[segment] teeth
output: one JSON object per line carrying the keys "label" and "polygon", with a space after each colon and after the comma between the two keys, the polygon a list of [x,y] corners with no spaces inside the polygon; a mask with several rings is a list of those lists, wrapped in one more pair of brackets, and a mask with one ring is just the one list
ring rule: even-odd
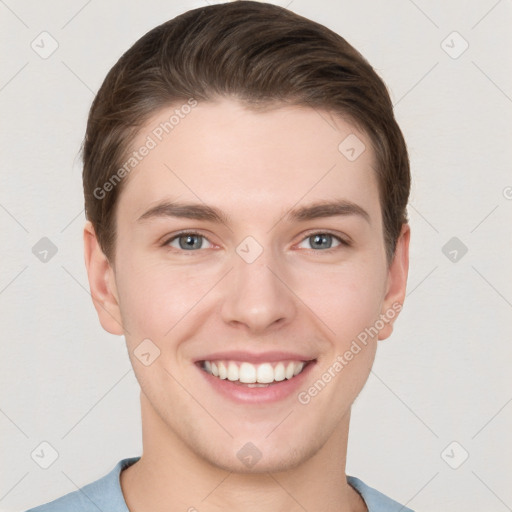
{"label": "teeth", "polygon": [[256,381],[257,371],[255,366],[249,363],[245,362],[240,365],[239,371],[239,378],[240,382],[245,383],[255,383]]}
{"label": "teeth", "polygon": [[228,378],[227,377],[227,369],[224,363],[222,362],[218,362],[218,373],[219,378],[224,379]]}
{"label": "teeth", "polygon": [[295,376],[299,374],[302,370],[304,367],[304,363],[301,363],[301,364],[295,367],[293,372],[293,376]]}
{"label": "teeth", "polygon": [[304,369],[304,363],[299,361],[279,362],[277,364],[265,363],[254,365],[248,362],[237,363],[233,361],[218,361],[214,362],[208,361],[204,361],[204,370],[213,375],[221,379],[227,379],[231,381],[238,381],[249,385],[249,387],[265,387],[258,384],[266,385],[275,382],[280,382],[286,379],[290,379],[299,374]]}
{"label": "teeth", "polygon": [[270,363],[265,363],[258,366],[257,371],[257,383],[270,383],[274,381],[274,371]]}
{"label": "teeth", "polygon": [[233,362],[228,363],[227,375],[227,379],[231,381],[235,381],[239,380],[239,373],[237,365]]}
{"label": "teeth", "polygon": [[279,382],[285,380],[285,369],[284,364],[280,362],[276,366],[274,370],[274,380]]}

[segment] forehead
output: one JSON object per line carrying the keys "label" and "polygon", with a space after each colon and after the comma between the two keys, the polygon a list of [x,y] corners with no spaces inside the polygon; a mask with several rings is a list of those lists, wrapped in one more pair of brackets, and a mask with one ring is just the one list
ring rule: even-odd
{"label": "forehead", "polygon": [[[205,203],[223,210],[230,216],[255,220],[255,211],[262,218],[298,204],[311,203],[319,200],[344,199],[357,203],[374,216],[380,216],[378,190],[374,168],[374,155],[369,138],[341,117],[307,107],[285,106],[265,111],[249,110],[236,101],[226,100],[201,103],[191,109],[180,109],[180,104],[162,109],[152,116],[133,141],[131,150],[139,153],[137,162],[126,179],[119,202],[124,215],[134,219],[163,199],[175,199]],[[144,146],[150,149],[140,151]]]}

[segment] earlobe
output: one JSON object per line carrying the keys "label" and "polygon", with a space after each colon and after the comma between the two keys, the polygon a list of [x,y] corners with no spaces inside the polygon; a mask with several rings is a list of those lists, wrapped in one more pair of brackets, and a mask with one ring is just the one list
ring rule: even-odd
{"label": "earlobe", "polygon": [[381,317],[386,325],[379,331],[378,339],[383,340],[387,338],[391,335],[393,328],[393,324],[402,308],[405,297],[409,265],[409,254],[410,228],[408,224],[404,224],[398,238],[393,259],[388,271],[388,277],[387,290],[381,313]]}
{"label": "earlobe", "polygon": [[107,332],[117,335],[122,335],[124,331],[122,324],[116,286],[115,285],[114,272],[112,266],[100,247],[94,228],[91,222],[87,221],[84,227],[83,235],[84,239],[84,254],[90,289],[93,303],[98,315],[101,325]]}

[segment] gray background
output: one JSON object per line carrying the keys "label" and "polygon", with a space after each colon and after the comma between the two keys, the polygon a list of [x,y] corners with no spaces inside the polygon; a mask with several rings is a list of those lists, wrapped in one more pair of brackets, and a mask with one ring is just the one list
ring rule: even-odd
{"label": "gray background", "polygon": [[[512,235],[512,79],[512,6],[510,0],[349,2],[329,0],[288,0],[277,3],[331,27],[362,52],[388,84],[410,152],[414,180],[409,211],[412,230],[412,259],[407,301],[392,338],[380,344],[375,367],[353,410],[347,471],[414,509],[426,511],[512,511],[512,385],[511,381]],[[2,112],[0,214],[1,237],[0,306],[2,337],[0,359],[0,510],[16,511],[53,499],[106,474],[120,458],[141,454],[138,388],[122,339],[102,332],[90,299],[83,260],[81,234],[84,219],[79,151],[90,104],[107,71],[132,43],[151,28],[188,9],[207,4],[201,1],[35,1],[0,0],[2,59],[0,74],[0,103]],[[45,246],[47,237],[58,251],[54,254]]]}

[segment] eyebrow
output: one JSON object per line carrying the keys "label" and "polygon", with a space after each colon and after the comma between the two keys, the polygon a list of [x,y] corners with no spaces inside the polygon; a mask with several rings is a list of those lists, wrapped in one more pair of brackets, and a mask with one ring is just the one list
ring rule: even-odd
{"label": "eyebrow", "polygon": [[171,217],[185,218],[197,220],[201,220],[227,224],[229,220],[227,216],[217,208],[203,204],[171,202],[166,201],[156,205],[148,210],[139,217],[138,221],[154,218]]}
{"label": "eyebrow", "polygon": [[370,216],[367,211],[355,203],[345,200],[337,200],[333,201],[322,201],[306,206],[293,209],[287,213],[286,217],[290,220],[301,221],[311,220],[319,218],[338,216],[359,216],[369,223],[370,223]]}
{"label": "eyebrow", "polygon": [[[207,221],[215,223],[229,224],[229,216],[215,207],[197,203],[184,203],[165,201],[152,207],[140,216],[138,221],[155,218],[173,217]],[[336,216],[358,216],[370,223],[370,216],[367,211],[355,203],[345,200],[334,200],[330,201],[320,201],[309,205],[291,209],[282,216],[280,220],[286,219],[288,221],[305,221]]]}

